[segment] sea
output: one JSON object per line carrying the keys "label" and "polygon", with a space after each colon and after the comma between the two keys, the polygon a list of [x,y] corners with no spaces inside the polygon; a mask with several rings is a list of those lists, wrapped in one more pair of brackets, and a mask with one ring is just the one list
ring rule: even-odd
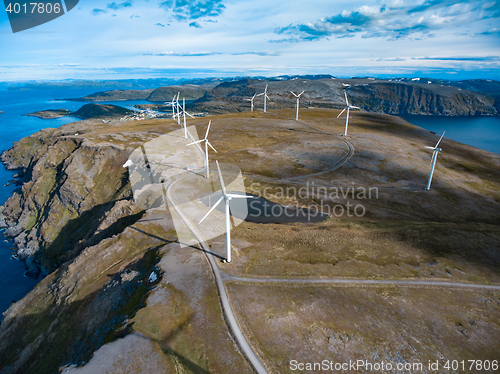
{"label": "sea", "polygon": [[417,115],[404,115],[403,118],[413,124],[434,132],[440,136],[446,130],[445,137],[492,152],[500,154],[500,117],[495,116],[481,117],[470,116],[458,117],[429,116]]}
{"label": "sea", "polygon": [[[68,109],[74,111],[86,103],[62,100],[60,99],[82,97],[99,91],[99,89],[57,89],[13,91],[0,90],[0,113],[0,135],[0,153],[12,147],[13,143],[44,128],[55,128],[80,119],[73,117],[63,117],[56,119],[43,119],[25,115],[32,112],[49,109]],[[30,292],[41,279],[35,279],[24,276],[25,270],[24,263],[11,257],[14,252],[12,240],[0,235],[0,321],[4,319],[1,313],[5,312],[12,303],[23,298],[26,294]],[[7,170],[0,165],[0,205],[4,204],[18,186],[11,184],[7,186],[17,172]],[[115,104],[131,109],[136,109],[132,106],[139,104],[145,104],[150,102],[140,100],[132,101],[105,102],[107,104]]]}
{"label": "sea", "polygon": [[[94,88],[82,89],[48,89],[20,91],[7,91],[3,88],[0,92],[0,112],[0,152],[12,147],[14,142],[43,128],[56,128],[79,119],[71,117],[65,117],[47,120],[24,115],[37,111],[49,109],[68,109],[74,111],[86,103],[63,100],[65,98],[76,98],[86,96],[100,90]],[[410,122],[439,134],[446,129],[446,137],[493,152],[500,153],[500,117],[461,117],[457,118],[425,116],[404,116]],[[24,276],[25,270],[23,262],[11,258],[14,251],[12,241],[0,235],[0,313],[5,312],[12,303],[22,298],[33,289],[41,279],[35,279]],[[8,171],[0,165],[0,206],[6,201],[17,187],[13,184],[7,186],[17,171]],[[105,103],[118,105],[131,109],[137,104],[149,103],[140,99],[139,101],[118,101]]]}

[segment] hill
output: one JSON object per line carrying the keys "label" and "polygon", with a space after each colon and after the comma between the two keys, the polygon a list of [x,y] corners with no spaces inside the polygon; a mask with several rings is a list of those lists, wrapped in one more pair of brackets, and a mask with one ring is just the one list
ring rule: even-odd
{"label": "hill", "polygon": [[114,105],[92,104],[86,104],[76,111],[71,114],[72,116],[83,119],[94,118],[112,118],[121,117],[130,114],[134,112],[130,110],[119,106]]}
{"label": "hill", "polygon": [[[305,91],[301,98],[302,106],[310,106],[326,108],[340,108],[346,105],[342,90],[346,89],[351,98],[352,103],[367,111],[391,114],[415,114],[456,116],[479,115],[499,115],[492,92],[485,93],[471,92],[461,88],[432,82],[423,84],[418,81],[391,81],[367,78],[339,79],[334,78],[326,79],[309,80],[300,78],[288,80],[253,80],[249,79],[232,82],[224,82],[218,85],[192,104],[191,108],[195,111],[206,111],[210,113],[218,113],[244,111],[250,106],[247,100],[255,94],[263,92],[268,84],[269,108],[277,109],[290,108],[295,105],[295,99],[289,91],[297,92]],[[256,97],[255,104],[262,107],[262,97]]]}
{"label": "hill", "polygon": [[[295,104],[295,99],[290,91],[298,92],[305,91],[301,99],[301,105],[322,108],[342,108],[345,104],[343,89],[352,95],[353,104],[367,111],[399,115],[412,114],[454,116],[467,116],[474,115],[481,116],[500,115],[500,82],[488,80],[446,81],[440,79],[414,78],[377,79],[368,77],[357,77],[349,79],[342,79],[327,75],[316,76],[284,76],[272,78],[238,78],[219,80],[203,80],[145,90],[120,90],[100,92],[80,98],[66,100],[92,102],[126,100],[146,100],[154,103],[169,102],[180,91],[180,97],[196,101],[187,107],[192,111],[217,114],[246,111],[249,106],[248,99],[254,95],[262,93],[267,84],[270,101],[270,108],[279,109],[292,108]],[[255,98],[255,106],[262,106],[262,96]],[[151,106],[159,109],[167,112],[167,108]]]}
{"label": "hill", "polygon": [[115,90],[109,91],[99,92],[80,98],[68,98],[63,100],[72,101],[88,102],[109,101],[135,100],[146,100],[151,93],[155,89],[147,89],[143,90]]}
{"label": "hill", "polygon": [[[238,113],[212,116],[209,136],[219,162],[237,165],[243,174],[247,193],[258,194],[275,203],[294,207],[330,210],[330,218],[318,223],[300,222],[285,224],[244,222],[233,229],[233,263],[218,263],[238,324],[269,372],[289,372],[289,362],[294,357],[315,360],[326,357],[335,362],[372,357],[392,363],[462,359],[491,360],[498,353],[500,262],[500,156],[447,139],[442,141],[432,189],[424,192],[431,154],[424,146],[435,144],[437,136],[402,119],[384,114],[360,112],[352,113],[349,137],[342,137],[344,118],[338,119],[339,109],[303,109],[300,121],[294,121],[294,109]],[[145,210],[134,203],[131,184],[145,181],[132,179],[124,164],[137,148],[150,169],[161,163],[165,154],[148,151],[148,142],[180,129],[171,118],[136,121],[82,121],[38,132],[17,142],[0,157],[8,169],[21,169],[21,185],[1,208],[0,225],[15,242],[19,257],[46,275],[33,291],[9,308],[0,327],[0,373],[50,374],[62,368],[71,372],[119,371],[126,373],[149,372],[254,373],[235,341],[222,312],[217,285],[205,256],[224,257],[224,233],[210,241],[209,251],[197,246],[180,246],[174,217],[164,205],[163,196],[185,197],[184,192],[193,190],[189,181],[206,182],[196,171],[177,168],[184,179],[175,184],[165,182],[157,207]],[[226,84],[218,89],[222,97],[236,97],[234,85],[242,84],[259,91],[264,81]],[[207,118],[188,119],[200,135],[206,134]],[[337,94],[335,81],[320,81]],[[299,88],[299,82],[290,81],[286,88]],[[304,341],[312,348],[304,351]]]}

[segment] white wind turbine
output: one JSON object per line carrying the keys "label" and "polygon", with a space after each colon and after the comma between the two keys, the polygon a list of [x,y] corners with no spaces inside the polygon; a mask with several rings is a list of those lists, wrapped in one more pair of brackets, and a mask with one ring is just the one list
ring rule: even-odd
{"label": "white wind turbine", "polygon": [[208,140],[208,135],[211,123],[210,119],[206,133],[205,138],[188,144],[188,146],[203,142],[204,142],[205,147],[205,151],[204,158],[206,170],[206,177],[208,180],[209,176],[209,168],[208,151],[208,147],[212,148],[216,153],[218,153],[217,152],[213,146],[212,146]]}
{"label": "white wind turbine", "polygon": [[297,99],[296,104],[296,121],[298,121],[299,108],[299,104],[300,96],[305,92],[303,91],[299,94],[298,95],[291,91],[290,91],[296,98]]}
{"label": "white wind turbine", "polygon": [[230,222],[230,201],[234,198],[253,198],[253,196],[240,195],[227,193],[225,187],[218,161],[216,161],[222,192],[221,198],[217,201],[207,213],[199,222],[201,224],[214,209],[224,200],[225,204],[225,214],[226,236],[226,262],[231,263],[231,254],[230,231],[231,227]]}
{"label": "white wind turbine", "polygon": [[172,118],[175,119],[175,107],[176,103],[175,102],[176,97],[175,94],[171,102],[167,104],[170,104],[172,108]]}
{"label": "white wind turbine", "polygon": [[427,185],[426,190],[430,190],[430,187],[437,159],[438,152],[443,150],[440,148],[438,148],[439,143],[440,143],[444,136],[445,132],[445,130],[442,135],[434,147],[426,146],[426,148],[434,150],[433,151],[433,153],[431,163],[431,169]]}
{"label": "white wind turbine", "polygon": [[251,111],[255,110],[254,109],[254,100],[257,95],[258,94],[254,94],[252,98],[250,99],[245,99],[246,101],[250,101],[251,103]]}
{"label": "white wind turbine", "polygon": [[337,117],[338,118],[347,110],[346,118],[346,122],[344,136],[347,136],[348,123],[349,119],[349,115],[350,109],[361,109],[358,107],[350,105],[348,100],[347,93],[344,91],[346,102],[346,107],[341,111]]}
{"label": "white wind turbine", "polygon": [[187,115],[194,119],[195,117],[190,114],[186,112],[185,107],[185,98],[183,98],[182,112],[183,118],[184,136],[185,139],[187,139],[187,132],[186,119],[186,115]]}
{"label": "white wind turbine", "polygon": [[[181,93],[179,92],[177,92],[177,94],[172,100],[173,105],[175,105],[175,109],[176,113],[173,116],[174,118],[177,117],[177,124],[181,125],[181,116],[182,114],[180,110],[181,109],[181,105],[179,103],[179,97]],[[173,113],[173,110],[172,111]]]}
{"label": "white wind turbine", "polygon": [[176,115],[175,113],[174,117],[177,117],[177,123],[180,124],[180,109],[179,100],[180,92],[178,92],[179,93],[175,96],[174,97],[175,101]]}
{"label": "white wind turbine", "polygon": [[255,96],[260,96],[264,95],[264,112],[266,112],[266,107],[267,99],[270,99],[267,94],[267,92],[268,84],[266,84],[265,90],[264,92],[257,95]]}

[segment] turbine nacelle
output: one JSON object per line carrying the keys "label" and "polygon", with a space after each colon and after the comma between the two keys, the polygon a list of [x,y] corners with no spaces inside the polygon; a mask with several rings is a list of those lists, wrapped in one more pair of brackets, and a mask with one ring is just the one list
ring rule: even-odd
{"label": "turbine nacelle", "polygon": [[125,164],[123,164],[124,169],[126,167],[132,166],[134,164],[131,160],[127,160]]}

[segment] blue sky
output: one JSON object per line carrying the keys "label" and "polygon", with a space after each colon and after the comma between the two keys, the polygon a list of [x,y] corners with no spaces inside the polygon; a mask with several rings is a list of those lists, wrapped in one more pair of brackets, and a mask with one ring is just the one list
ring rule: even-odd
{"label": "blue sky", "polygon": [[236,0],[152,0],[98,1],[80,0],[79,4],[65,15],[35,28],[13,34],[4,8],[0,12],[0,34],[2,49],[0,57],[0,81],[26,80],[107,79],[162,77],[193,77],[255,75],[273,76],[283,74],[330,74],[341,77],[356,76],[426,76],[450,79],[477,78],[500,79],[500,1],[474,0],[460,2],[448,0],[400,0],[374,1],[290,0],[281,2],[265,0],[244,1]]}

